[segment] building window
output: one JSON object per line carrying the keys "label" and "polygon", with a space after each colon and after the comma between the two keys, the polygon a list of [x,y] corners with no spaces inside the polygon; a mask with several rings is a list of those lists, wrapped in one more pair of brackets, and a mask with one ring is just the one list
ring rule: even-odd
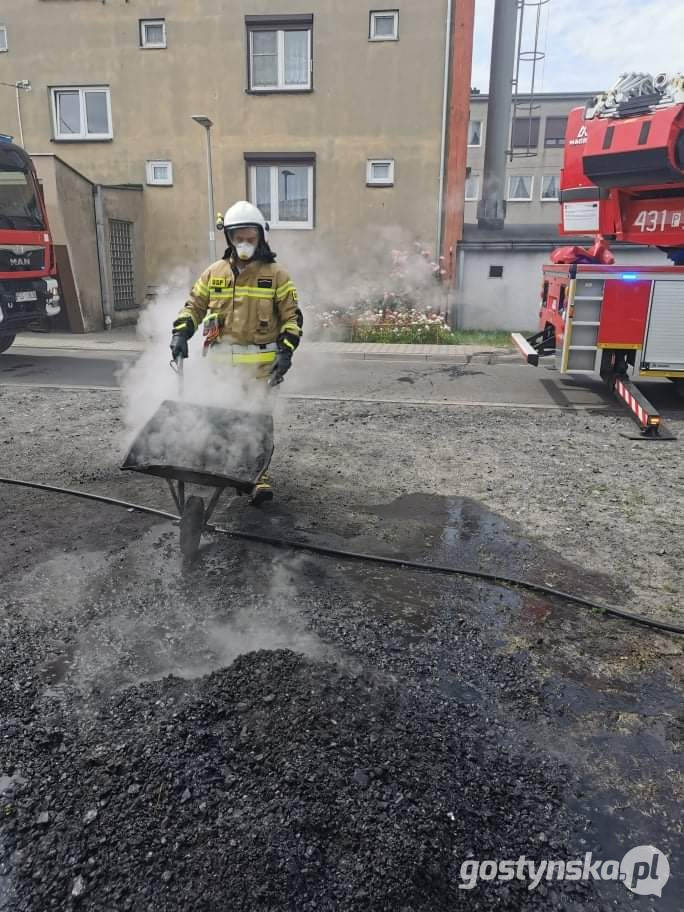
{"label": "building window", "polygon": [[467,145],[470,147],[481,147],[482,132],[481,128],[483,123],[479,120],[470,120],[468,124],[468,134]]}
{"label": "building window", "polygon": [[146,161],[146,180],[149,185],[171,186],[173,183],[173,178],[172,163],[169,161]]}
{"label": "building window", "polygon": [[113,135],[112,128],[110,91],[108,87],[61,87],[51,89],[54,132],[54,138],[58,140],[78,140],[82,141],[111,139]]}
{"label": "building window", "polygon": [[512,132],[512,137],[511,141],[513,149],[520,148],[536,148],[538,144],[540,120],[539,117],[517,117],[513,119]]}
{"label": "building window", "polygon": [[465,183],[465,201],[475,201],[479,200],[480,188],[480,180],[479,176],[467,176]]}
{"label": "building window", "polygon": [[531,201],[533,189],[533,175],[510,175],[508,178],[508,192],[507,199],[510,201]]}
{"label": "building window", "polygon": [[0,25],[0,52],[6,52],[8,49],[7,34],[7,30],[6,26]]}
{"label": "building window", "polygon": [[368,160],[367,165],[367,186],[383,186],[385,187],[393,186],[394,182],[394,160]]}
{"label": "building window", "polygon": [[541,180],[541,201],[557,201],[559,197],[559,179],[558,175],[544,175]]}
{"label": "building window", "polygon": [[489,278],[503,278],[503,265],[490,265],[489,270]]}
{"label": "building window", "polygon": [[385,10],[383,11],[371,11],[370,16],[369,41],[394,41],[398,40],[399,10]]}
{"label": "building window", "polygon": [[309,15],[293,15],[276,18],[260,16],[247,16],[249,60],[249,92],[295,91],[309,91],[312,87],[312,31],[313,17]]}
{"label": "building window", "polygon": [[567,116],[553,116],[546,118],[545,127],[544,146],[548,148],[557,147],[563,147],[565,144],[565,135],[567,124]]}
{"label": "building window", "polygon": [[153,49],[166,48],[166,28],[165,19],[144,19],[140,21],[140,47],[147,49]]}
{"label": "building window", "polygon": [[273,229],[313,229],[314,164],[301,161],[291,162],[262,161],[250,163],[248,158],[249,193],[250,199],[260,210]]}

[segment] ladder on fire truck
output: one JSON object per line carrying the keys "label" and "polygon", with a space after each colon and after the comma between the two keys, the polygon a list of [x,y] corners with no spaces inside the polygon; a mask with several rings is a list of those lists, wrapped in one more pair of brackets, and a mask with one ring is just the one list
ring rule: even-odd
{"label": "ladder on fire truck", "polygon": [[[555,354],[561,375],[600,375],[641,428],[640,439],[661,440],[674,439],[664,426],[660,415],[635,382],[663,377],[684,388],[684,74],[624,73],[610,89],[569,113],[560,188],[561,234],[595,238],[591,248],[572,246],[556,249],[545,267],[538,333],[528,338],[514,332],[512,339],[529,364],[537,364],[540,356]],[[673,265],[618,266],[609,249],[609,240],[661,249]]]}

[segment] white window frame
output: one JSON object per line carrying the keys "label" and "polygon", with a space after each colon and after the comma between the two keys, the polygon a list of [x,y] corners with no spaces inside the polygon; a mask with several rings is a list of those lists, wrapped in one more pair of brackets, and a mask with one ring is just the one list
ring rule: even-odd
{"label": "white window frame", "polygon": [[[368,159],[367,164],[366,181],[368,186],[381,187],[389,187],[394,186],[395,178],[395,160],[391,159]],[[389,178],[385,179],[381,179],[373,178],[373,165],[389,166]]]}
{"label": "white window frame", "polygon": [[470,132],[470,123],[479,123],[480,127],[479,129],[480,141],[479,143],[467,143],[468,148],[481,148],[482,144],[482,125],[483,123],[481,119],[473,118],[469,118],[468,125],[468,135]]}
{"label": "white window frame", "polygon": [[7,27],[4,25],[0,25],[0,36],[4,36],[4,41],[0,45],[0,53],[8,52],[8,46]]}
{"label": "white window frame", "polygon": [[[270,167],[270,175],[271,218],[267,220],[270,229],[303,230],[312,230],[314,226],[314,169],[313,162],[292,163],[284,162],[280,163],[276,161],[270,162],[266,161],[262,163],[256,162],[249,163],[249,184],[251,201],[256,205],[256,167]],[[279,170],[287,166],[289,163],[296,167],[306,167],[308,171],[308,217],[306,221],[282,221],[279,217],[279,193],[278,178]]]}
{"label": "white window frame", "polygon": [[[399,41],[399,9],[389,9],[387,10],[374,10],[370,12],[369,31],[369,41],[377,42],[386,41]],[[392,15],[394,20],[394,29],[392,36],[384,35],[376,35],[376,19],[380,17],[384,18]]]}
{"label": "white window frame", "polygon": [[[173,168],[171,160],[148,160],[146,163],[146,181],[148,185],[157,186],[173,186]],[[160,180],[155,178],[153,168],[163,166],[168,168],[168,179]]]}
{"label": "white window frame", "polygon": [[[162,18],[150,18],[146,19],[141,19],[139,23],[140,34],[139,36],[141,49],[165,49],[167,46],[166,20]],[[158,26],[161,25],[163,30],[163,38],[161,43],[153,42],[148,41],[146,37],[146,26],[150,25]]]}
{"label": "white window frame", "polygon": [[[481,183],[480,175],[469,175],[471,176],[466,178],[464,189],[464,200],[467,202],[479,201],[480,197],[480,181]],[[468,181],[474,181],[476,189],[475,192],[475,196],[467,194]]]}
{"label": "white window frame", "polygon": [[544,189],[544,182],[546,178],[555,178],[559,187],[560,182],[560,178],[558,174],[547,174],[541,176],[540,185],[540,202],[558,202],[559,198],[558,196],[553,197],[545,196],[543,195]]}
{"label": "white window frame", "polygon": [[[113,138],[113,132],[111,106],[111,94],[109,86],[101,85],[91,85],[87,86],[55,86],[50,88],[51,101],[53,121],[54,139],[63,142],[73,141],[77,142],[109,140]],[[68,92],[79,92],[81,134],[60,134],[57,107],[57,95]],[[87,132],[86,109],[85,95],[89,91],[104,93],[106,97],[107,117],[109,128],[108,132],[95,134]]]}
{"label": "white window frame", "polygon": [[[530,202],[533,200],[534,192],[534,175],[520,174],[515,174],[513,175],[509,175],[507,179],[507,190],[506,199],[510,202]],[[527,197],[511,197],[510,192],[512,179],[519,177],[529,178],[530,182],[530,195]]]}
{"label": "white window frame", "polygon": [[[261,27],[248,29],[249,37],[249,91],[253,93],[266,92],[304,92],[311,91],[312,85],[313,62],[312,53],[312,27],[309,23],[300,27],[290,29]],[[254,85],[254,62],[253,37],[256,32],[277,32],[277,63],[278,83],[269,86]],[[285,35],[286,31],[306,31],[308,35],[308,79],[305,85],[290,83],[285,83]]]}

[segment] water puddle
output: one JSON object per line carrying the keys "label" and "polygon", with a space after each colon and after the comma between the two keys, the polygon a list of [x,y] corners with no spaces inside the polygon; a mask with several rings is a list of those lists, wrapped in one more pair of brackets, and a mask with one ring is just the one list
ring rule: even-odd
{"label": "water puddle", "polygon": [[[401,496],[390,503],[370,506],[365,510],[383,520],[383,527],[389,526],[403,556],[425,561],[493,573],[529,581],[609,602],[627,594],[625,586],[606,574],[588,570],[566,560],[558,553],[530,537],[522,526],[498,514],[472,498],[415,493]],[[548,600],[543,596],[525,596],[524,611],[530,621],[543,621],[552,609]]]}

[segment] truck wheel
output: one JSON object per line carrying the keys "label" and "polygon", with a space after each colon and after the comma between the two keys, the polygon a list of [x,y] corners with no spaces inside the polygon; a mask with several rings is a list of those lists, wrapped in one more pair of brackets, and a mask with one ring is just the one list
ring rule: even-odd
{"label": "truck wheel", "polygon": [[0,335],[0,354],[6,351],[13,343],[17,335],[13,334],[11,335]]}

